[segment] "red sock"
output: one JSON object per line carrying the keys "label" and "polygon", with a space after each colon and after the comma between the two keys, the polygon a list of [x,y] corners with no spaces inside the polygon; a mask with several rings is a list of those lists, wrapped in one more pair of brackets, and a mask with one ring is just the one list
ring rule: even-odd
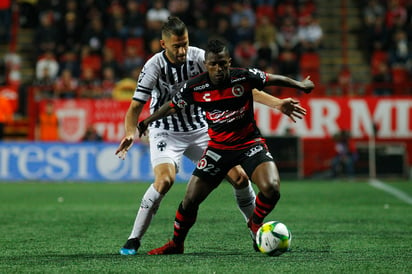
{"label": "red sock", "polygon": [[262,223],[265,217],[273,210],[277,203],[280,198],[280,196],[279,192],[276,192],[276,194],[273,198],[269,199],[264,196],[260,191],[256,197],[256,204],[252,217],[254,223],[258,224]]}

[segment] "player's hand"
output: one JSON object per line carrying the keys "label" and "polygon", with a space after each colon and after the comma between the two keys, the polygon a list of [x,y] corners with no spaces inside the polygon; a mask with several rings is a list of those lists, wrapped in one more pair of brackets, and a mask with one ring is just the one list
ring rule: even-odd
{"label": "player's hand", "polygon": [[137,127],[139,132],[139,138],[141,138],[144,134],[145,136],[146,131],[148,127],[148,126],[144,121],[144,120],[140,122],[139,122]]}
{"label": "player's hand", "polygon": [[310,93],[313,89],[315,87],[314,83],[310,80],[310,76],[308,76],[301,82],[302,84],[302,90],[306,93]]}
{"label": "player's hand", "polygon": [[280,111],[284,114],[290,117],[290,119],[294,122],[296,122],[296,118],[301,119],[302,119],[305,114],[306,116],[306,109],[300,106],[298,101],[295,100],[291,98],[285,98],[287,99],[282,99],[282,102],[279,108]]}
{"label": "player's hand", "polygon": [[115,153],[120,159],[124,160],[127,154],[128,150],[132,147],[134,139],[134,137],[132,136],[126,136],[128,137],[124,137],[121,142]]}

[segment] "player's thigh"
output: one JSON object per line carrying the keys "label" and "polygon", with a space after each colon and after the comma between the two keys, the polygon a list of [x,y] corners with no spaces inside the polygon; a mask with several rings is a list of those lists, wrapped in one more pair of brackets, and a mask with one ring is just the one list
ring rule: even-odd
{"label": "player's thigh", "polygon": [[280,192],[280,181],[279,174],[278,170],[274,161],[264,161],[257,165],[251,176],[252,181],[255,183],[262,192],[268,194],[268,196],[274,192]]}
{"label": "player's thigh", "polygon": [[151,163],[153,168],[159,165],[164,164],[170,164],[174,165],[176,169],[175,172],[178,173],[180,165],[186,147],[179,145],[179,140],[177,140],[173,133],[167,131],[156,129],[151,129],[149,134],[150,150]]}
{"label": "player's thigh", "polygon": [[244,154],[244,159],[242,159],[242,166],[252,181],[254,183],[258,186],[260,190],[269,194],[273,192],[279,190],[279,174],[276,166],[272,156],[267,146],[263,143],[264,144],[257,144],[247,149]]}
{"label": "player's thigh", "polygon": [[197,163],[198,160],[202,157],[210,139],[207,133],[207,131],[203,130],[199,130],[186,135],[182,141],[183,143],[184,141],[187,146],[187,147],[184,153],[185,156],[189,158],[192,162]]}

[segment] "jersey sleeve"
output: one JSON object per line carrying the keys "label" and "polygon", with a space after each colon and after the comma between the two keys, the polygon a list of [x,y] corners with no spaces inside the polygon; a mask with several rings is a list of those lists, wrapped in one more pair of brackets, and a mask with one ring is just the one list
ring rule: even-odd
{"label": "jersey sleeve", "polygon": [[151,98],[151,94],[156,84],[159,77],[160,68],[158,64],[154,60],[153,58],[147,61],[143,67],[138,79],[135,91],[132,99],[142,102],[147,102]]}
{"label": "jersey sleeve", "polygon": [[173,103],[175,108],[180,109],[182,109],[191,104],[193,104],[194,100],[193,101],[192,91],[187,87],[187,83],[186,82],[179,92],[176,93],[172,99],[172,103]]}
{"label": "jersey sleeve", "polygon": [[248,69],[248,78],[250,82],[251,82],[253,87],[258,89],[262,89],[266,86],[268,78],[267,74],[264,72],[260,70],[255,68],[250,68],[252,69]]}

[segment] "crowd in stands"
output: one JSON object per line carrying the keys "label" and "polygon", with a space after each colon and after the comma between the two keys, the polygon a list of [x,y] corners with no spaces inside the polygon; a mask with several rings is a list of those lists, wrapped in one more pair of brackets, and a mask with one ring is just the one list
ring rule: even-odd
{"label": "crowd in stands", "polygon": [[[228,1],[174,0],[116,0],[110,1],[82,0],[18,0],[20,27],[31,29],[34,34],[33,49],[35,76],[31,84],[35,87],[37,99],[48,98],[106,98],[129,99],[142,66],[147,58],[161,50],[159,42],[162,23],[171,15],[179,16],[189,27],[191,45],[204,48],[209,38],[219,38],[228,41],[235,65],[247,67],[253,66],[267,71],[298,78],[310,73],[315,81],[319,82],[319,64],[318,51],[322,48],[323,32],[317,17],[317,6],[320,2],[313,0],[240,0]],[[371,66],[372,83],[376,85],[373,92],[377,95],[398,94],[409,80],[412,69],[412,0],[360,0],[359,4],[364,25],[362,37],[364,49]],[[7,0],[0,5],[0,43],[7,43],[10,38],[11,5],[13,1]],[[22,77],[19,68],[22,62],[17,55],[9,54],[7,62],[11,64],[8,73],[8,81],[19,83]],[[346,65],[337,78],[339,83],[349,82],[350,71]]]}
{"label": "crowd in stands", "polygon": [[[34,1],[20,1],[20,27],[32,29],[34,33],[35,77],[32,84],[36,87],[36,98],[105,98],[112,97],[122,99],[131,97],[135,82],[145,60],[155,53],[161,50],[159,42],[161,26],[170,15],[179,16],[188,26],[190,33],[190,45],[204,48],[209,38],[222,38],[229,44],[235,65],[247,67],[252,66],[296,78],[300,77],[300,57],[306,52],[317,52],[321,45],[323,36],[322,29],[317,19],[315,0],[277,0],[231,1],[172,0],[119,0],[107,1],[87,0],[83,1],[77,0],[57,1],[38,0]],[[118,88],[118,83],[124,83],[127,78],[129,83]]]}
{"label": "crowd in stands", "polygon": [[364,32],[365,52],[367,52],[370,64],[373,84],[375,84],[374,93],[378,95],[404,94],[408,92],[406,88],[412,69],[412,1],[408,0],[364,0],[362,3],[362,16],[364,27]]}

